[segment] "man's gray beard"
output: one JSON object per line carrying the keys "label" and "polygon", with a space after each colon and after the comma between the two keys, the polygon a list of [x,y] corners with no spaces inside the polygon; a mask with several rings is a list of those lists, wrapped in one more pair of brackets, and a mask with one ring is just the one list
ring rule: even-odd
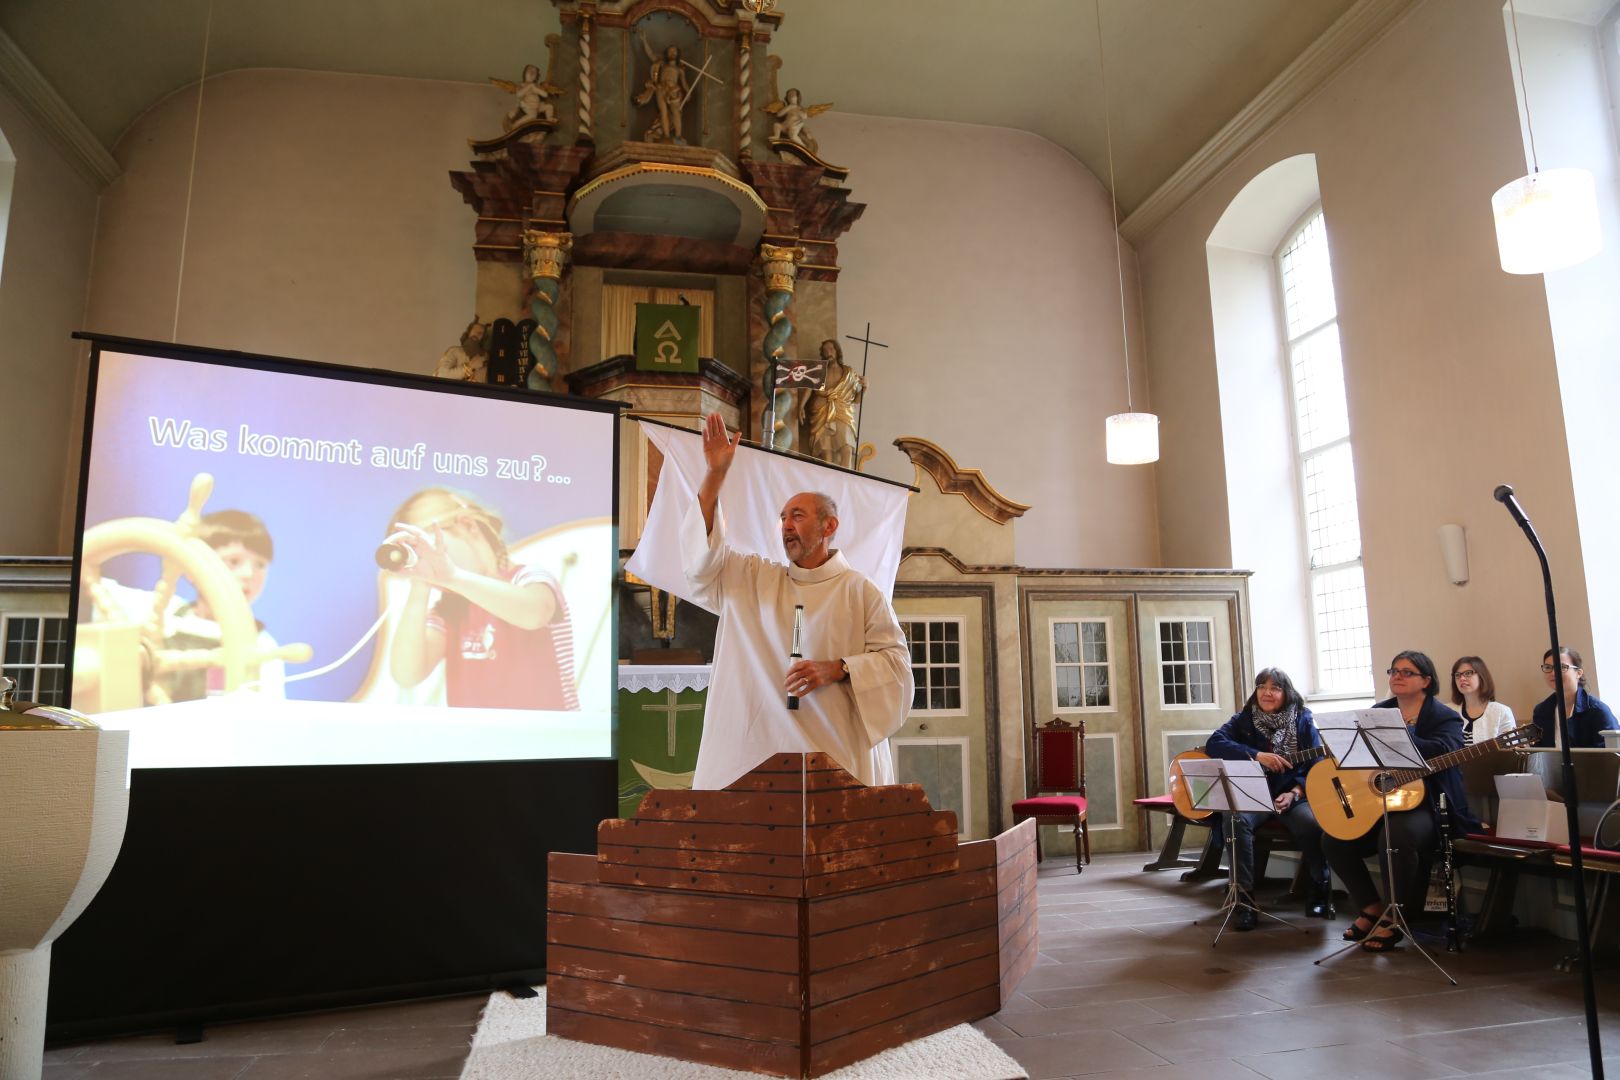
{"label": "man's gray beard", "polygon": [[485,348],[483,338],[475,338],[469,334],[463,334],[460,344],[463,350],[470,358],[477,358],[484,354]]}

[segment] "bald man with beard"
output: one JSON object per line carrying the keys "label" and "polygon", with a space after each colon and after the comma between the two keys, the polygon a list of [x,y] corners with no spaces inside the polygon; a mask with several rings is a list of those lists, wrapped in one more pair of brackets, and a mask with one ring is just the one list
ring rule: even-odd
{"label": "bald man with beard", "polygon": [[[731,437],[718,414],[708,416],[702,436],[707,469],[695,503],[682,523],[681,550],[691,600],[719,613],[713,672],[693,787],[723,788],[777,752],[825,752],[865,785],[894,784],[894,770],[887,739],[902,726],[914,691],[907,643],[890,602],[870,580],[854,569],[833,545],[839,525],[835,501],[820,492],[801,492],[788,500],[780,514],[785,565],[728,548],[718,498],[741,437]],[[789,661],[795,605],[803,605],[803,660]],[[797,711],[785,707],[789,694],[799,698]]]}

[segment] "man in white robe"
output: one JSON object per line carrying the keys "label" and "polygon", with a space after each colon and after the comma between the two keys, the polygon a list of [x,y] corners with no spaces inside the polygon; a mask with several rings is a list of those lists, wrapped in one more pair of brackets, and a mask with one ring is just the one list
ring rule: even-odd
{"label": "man in white robe", "polygon": [[[703,435],[708,470],[695,503],[682,523],[681,549],[692,600],[720,613],[713,670],[693,787],[703,789],[723,788],[776,753],[824,751],[867,786],[896,782],[887,739],[902,726],[914,691],[907,645],[893,608],[881,591],[831,546],[837,529],[836,505],[827,496],[807,492],[793,496],[780,513],[786,565],[736,552],[725,545],[725,524],[717,499],[738,446],[717,414],[708,416]],[[794,609],[803,604],[802,660],[790,662]],[[790,694],[799,698],[796,712],[785,705]]]}

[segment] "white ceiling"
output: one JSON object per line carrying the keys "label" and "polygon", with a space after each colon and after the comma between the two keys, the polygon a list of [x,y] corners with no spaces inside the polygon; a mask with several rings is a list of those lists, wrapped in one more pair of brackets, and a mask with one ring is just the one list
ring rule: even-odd
{"label": "white ceiling", "polygon": [[[530,60],[544,61],[544,37],[558,29],[557,10],[548,0],[2,0],[0,26],[102,144],[110,150],[135,119],[160,99],[196,81],[202,69],[206,36],[208,74],[253,67],[279,67],[478,82],[493,74],[511,78]],[[1090,0],[778,0],[785,19],[771,49],[783,58],[782,85],[800,86],[810,101],[834,101],[839,111],[996,125],[1033,131],[1068,149],[1106,183],[1108,177],[1094,7]],[[1359,0],[1100,0],[1117,184],[1122,218],[1165,182]]]}

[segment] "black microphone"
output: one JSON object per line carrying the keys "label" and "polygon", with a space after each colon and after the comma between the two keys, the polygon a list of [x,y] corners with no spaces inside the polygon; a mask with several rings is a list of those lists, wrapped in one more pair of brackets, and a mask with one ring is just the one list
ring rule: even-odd
{"label": "black microphone", "polygon": [[1531,526],[1527,517],[1517,500],[1512,486],[1507,484],[1501,484],[1494,489],[1493,497],[1504,505],[1517,523],[1525,530],[1529,530]]}
{"label": "black microphone", "polygon": [[380,569],[397,572],[414,567],[418,557],[414,549],[405,544],[390,541],[382,544],[376,549],[375,560]]}

